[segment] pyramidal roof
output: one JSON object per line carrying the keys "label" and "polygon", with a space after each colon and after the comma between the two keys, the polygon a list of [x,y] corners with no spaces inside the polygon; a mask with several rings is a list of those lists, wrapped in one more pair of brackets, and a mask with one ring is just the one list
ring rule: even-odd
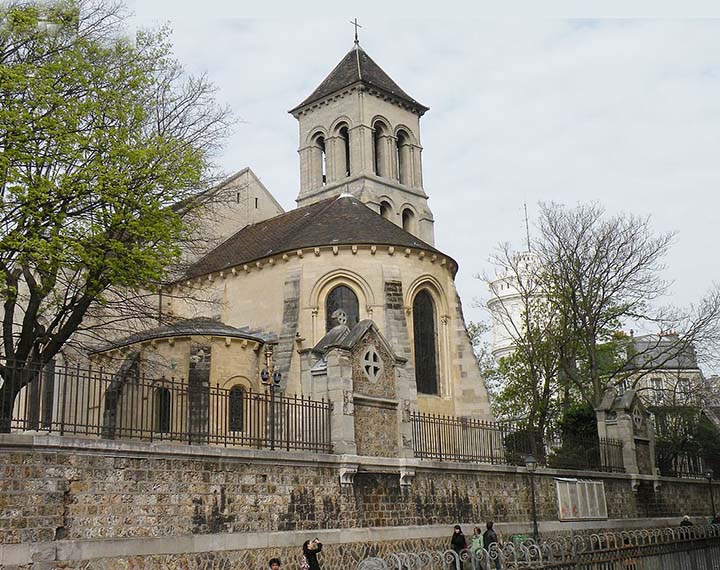
{"label": "pyramidal roof", "polygon": [[240,230],[191,266],[183,279],[188,279],[224,270],[271,256],[306,248],[333,245],[387,245],[419,249],[442,254],[438,250],[379,215],[356,198],[347,194],[327,199],[245,227]]}
{"label": "pyramidal roof", "polygon": [[336,92],[359,82],[381,90],[410,104],[421,115],[429,109],[410,96],[396,84],[364,50],[357,43],[313,92],[309,97],[290,111],[291,113]]}

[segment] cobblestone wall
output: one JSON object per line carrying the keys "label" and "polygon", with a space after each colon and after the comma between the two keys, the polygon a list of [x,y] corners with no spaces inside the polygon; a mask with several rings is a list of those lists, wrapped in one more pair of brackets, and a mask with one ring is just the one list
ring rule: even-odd
{"label": "cobblestone wall", "polygon": [[[429,525],[476,524],[488,519],[503,522],[532,520],[528,475],[511,469],[479,468],[417,468],[412,485],[400,487],[398,473],[358,472],[352,485],[339,484],[340,460],[327,458],[314,465],[312,455],[277,453],[278,462],[267,461],[273,454],[258,452],[253,460],[247,453],[213,451],[217,456],[191,457],[199,448],[165,445],[162,453],[142,455],[137,451],[142,445],[126,446],[110,443],[103,449],[67,449],[0,447],[0,544],[37,543],[65,540],[146,537],[174,537],[246,532],[293,531]],[[629,477],[604,477],[609,519],[709,514],[708,485],[704,483],[663,479],[656,493],[652,481],[642,481],[634,492]],[[558,521],[554,477],[537,474],[536,478],[538,517],[541,521]],[[160,563],[159,558],[133,561],[136,566]],[[716,503],[720,506],[720,489],[716,488]],[[206,565],[201,556],[192,564]],[[373,469],[382,471],[382,464],[375,462]]]}

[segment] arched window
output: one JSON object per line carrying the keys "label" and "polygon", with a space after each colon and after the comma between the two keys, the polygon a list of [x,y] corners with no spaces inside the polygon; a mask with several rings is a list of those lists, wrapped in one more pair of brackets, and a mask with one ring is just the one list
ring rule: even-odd
{"label": "arched window", "polygon": [[413,306],[414,356],[417,392],[425,394],[438,394],[437,352],[435,307],[431,296],[427,290],[422,290],[414,297]]}
{"label": "arched window", "polygon": [[244,403],[245,391],[242,386],[236,385],[230,389],[228,400],[228,431],[244,431]]}
{"label": "arched window", "polygon": [[387,167],[387,158],[386,153],[385,138],[387,134],[387,130],[384,124],[380,121],[376,121],[373,126],[373,145],[374,167],[374,171],[377,176],[388,176]]}
{"label": "arched window", "polygon": [[313,140],[313,159],[312,163],[313,175],[313,186],[319,186],[326,185],[327,181],[327,163],[325,137],[320,133]]}
{"label": "arched window", "polygon": [[349,130],[347,125],[343,125],[339,130],[339,135],[341,139],[342,145],[342,158],[341,165],[346,177],[349,176],[351,171],[350,166],[350,149]]}
{"label": "arched window", "polygon": [[338,324],[342,324],[352,328],[359,320],[359,305],[357,297],[353,291],[348,286],[340,285],[333,289],[328,295],[326,301],[326,330],[328,331],[336,325],[335,319]]}
{"label": "arched window", "polygon": [[405,208],[402,213],[402,223],[403,229],[409,232],[414,233],[415,229],[415,213],[409,208]]}
{"label": "arched window", "polygon": [[169,388],[157,388],[154,395],[155,417],[155,431],[158,433],[166,433],[170,432],[171,420],[171,394]]}
{"label": "arched window", "polygon": [[381,201],[380,206],[380,214],[384,219],[392,220],[392,206],[389,202],[385,201]]}
{"label": "arched window", "polygon": [[410,184],[410,148],[409,144],[410,140],[409,136],[406,131],[400,130],[397,134],[396,148],[397,156],[397,179],[402,184]]}

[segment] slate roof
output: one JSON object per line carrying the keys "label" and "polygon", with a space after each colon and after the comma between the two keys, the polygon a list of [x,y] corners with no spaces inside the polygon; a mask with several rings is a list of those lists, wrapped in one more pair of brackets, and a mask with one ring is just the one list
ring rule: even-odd
{"label": "slate roof", "polygon": [[640,370],[649,368],[668,369],[691,369],[698,368],[697,357],[693,346],[689,343],[683,343],[675,333],[662,336],[651,334],[632,338],[632,350],[634,355],[625,368],[633,370]]}
{"label": "slate roof", "polygon": [[188,269],[182,280],[205,275],[255,261],[267,257],[306,248],[333,245],[390,245],[398,247],[420,249],[441,254],[438,250],[374,212],[359,200],[346,194],[327,199],[245,227],[226,240],[199,260]]}
{"label": "slate roof", "polygon": [[251,339],[261,342],[272,342],[276,340],[273,335],[251,330],[247,327],[238,328],[230,326],[213,319],[202,317],[184,320],[174,323],[139,332],[108,344],[92,352],[95,353],[104,352],[145,341],[154,339],[193,336],[210,336]]}
{"label": "slate roof", "polygon": [[299,109],[358,82],[377,88],[406,102],[413,106],[420,115],[429,109],[410,96],[396,84],[362,48],[356,44],[344,57],[340,62],[311,94],[301,103],[289,112],[292,113]]}

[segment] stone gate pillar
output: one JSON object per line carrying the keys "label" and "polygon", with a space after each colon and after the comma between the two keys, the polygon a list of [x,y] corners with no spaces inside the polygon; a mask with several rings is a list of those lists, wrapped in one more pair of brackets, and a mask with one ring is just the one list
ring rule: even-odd
{"label": "stone gate pillar", "polygon": [[608,438],[622,441],[622,453],[625,471],[630,474],[655,475],[655,439],[654,430],[648,414],[634,390],[629,390],[621,395],[617,394],[616,390],[611,388],[606,393],[601,404],[596,409],[598,433],[601,438]]}

